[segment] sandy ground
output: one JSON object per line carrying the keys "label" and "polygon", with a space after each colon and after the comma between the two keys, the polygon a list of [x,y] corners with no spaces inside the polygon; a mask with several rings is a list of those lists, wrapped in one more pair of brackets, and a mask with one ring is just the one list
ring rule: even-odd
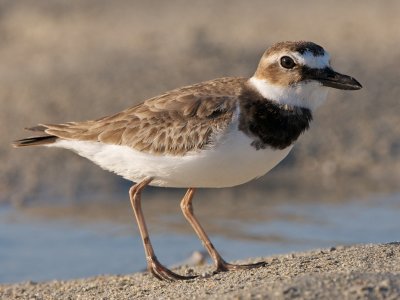
{"label": "sandy ground", "polygon": [[[0,286],[0,299],[400,299],[400,242],[381,245],[360,245],[348,247],[339,246],[329,249],[319,250],[303,253],[266,257],[267,267],[251,270],[222,273],[209,277],[201,277],[190,281],[169,283],[159,281],[146,273],[140,273],[123,276],[100,276],[91,278],[65,281],[53,281],[40,283],[30,282]],[[210,265],[190,269],[183,267],[177,271],[182,273],[193,272],[206,276],[212,271]],[[249,261],[256,261],[260,259],[253,259]]]}

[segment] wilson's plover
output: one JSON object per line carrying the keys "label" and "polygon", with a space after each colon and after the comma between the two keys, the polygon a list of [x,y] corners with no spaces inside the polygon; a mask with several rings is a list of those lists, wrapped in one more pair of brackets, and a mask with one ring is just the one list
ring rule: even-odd
{"label": "wilson's plover", "polygon": [[163,187],[189,188],[181,202],[182,212],[201,240],[214,262],[217,272],[237,269],[263,266],[264,262],[247,265],[235,265],[225,262],[213,245],[193,213],[192,200],[196,188],[219,188],[240,185],[265,174],[282,160],[289,152],[300,135],[309,128],[313,112],[326,98],[329,87],[346,90],[358,90],[363,86],[352,77],[335,72],[331,67],[329,54],[320,46],[311,42],[280,42],[267,49],[263,55],[254,75],[249,78],[220,78],[176,89],[150,99],[116,114],[95,120],[60,124],[42,124],[29,129],[40,134],[14,142],[15,148],[36,145],[69,149],[90,160],[102,167],[136,183],[129,191],[131,202],[143,242],[149,271],[157,278],[167,280],[187,279],[195,277],[178,275],[159,263],[153,250],[141,208],[141,192],[148,185]]}

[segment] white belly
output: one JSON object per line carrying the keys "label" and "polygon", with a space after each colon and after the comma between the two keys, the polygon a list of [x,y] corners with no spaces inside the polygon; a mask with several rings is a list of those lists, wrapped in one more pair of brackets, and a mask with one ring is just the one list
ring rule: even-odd
{"label": "white belly", "polygon": [[270,148],[257,150],[250,145],[252,140],[241,132],[231,129],[218,139],[217,143],[214,147],[182,156],[160,156],[139,152],[127,146],[113,145],[96,142],[60,140],[48,146],[60,147],[72,150],[89,159],[103,168],[134,182],[139,182],[148,176],[154,178],[150,185],[168,187],[228,187],[242,184],[265,174],[287,156],[292,146],[282,150],[274,150]]}

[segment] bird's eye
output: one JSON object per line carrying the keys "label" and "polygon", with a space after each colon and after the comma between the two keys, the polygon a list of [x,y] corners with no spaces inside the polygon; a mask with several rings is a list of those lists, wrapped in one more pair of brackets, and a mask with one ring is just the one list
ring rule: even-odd
{"label": "bird's eye", "polygon": [[283,68],[290,69],[294,68],[296,64],[292,58],[288,56],[283,56],[282,58],[281,56],[280,63]]}

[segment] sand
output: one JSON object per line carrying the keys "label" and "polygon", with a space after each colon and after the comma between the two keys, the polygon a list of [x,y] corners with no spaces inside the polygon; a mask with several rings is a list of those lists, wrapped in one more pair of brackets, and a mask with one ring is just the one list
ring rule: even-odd
{"label": "sand", "polygon": [[[183,282],[162,282],[145,273],[120,276],[100,276],[91,278],[63,281],[52,281],[39,283],[29,282],[6,285],[0,285],[0,299],[183,299],[400,299],[400,242],[395,242],[390,244],[376,245],[339,246],[328,249],[274,256],[264,258],[269,265],[262,268],[251,270],[222,273],[210,276],[212,267],[208,265],[194,268],[182,267],[176,271],[181,273],[194,272],[206,276]],[[241,263],[256,261],[261,258],[255,258]]]}

